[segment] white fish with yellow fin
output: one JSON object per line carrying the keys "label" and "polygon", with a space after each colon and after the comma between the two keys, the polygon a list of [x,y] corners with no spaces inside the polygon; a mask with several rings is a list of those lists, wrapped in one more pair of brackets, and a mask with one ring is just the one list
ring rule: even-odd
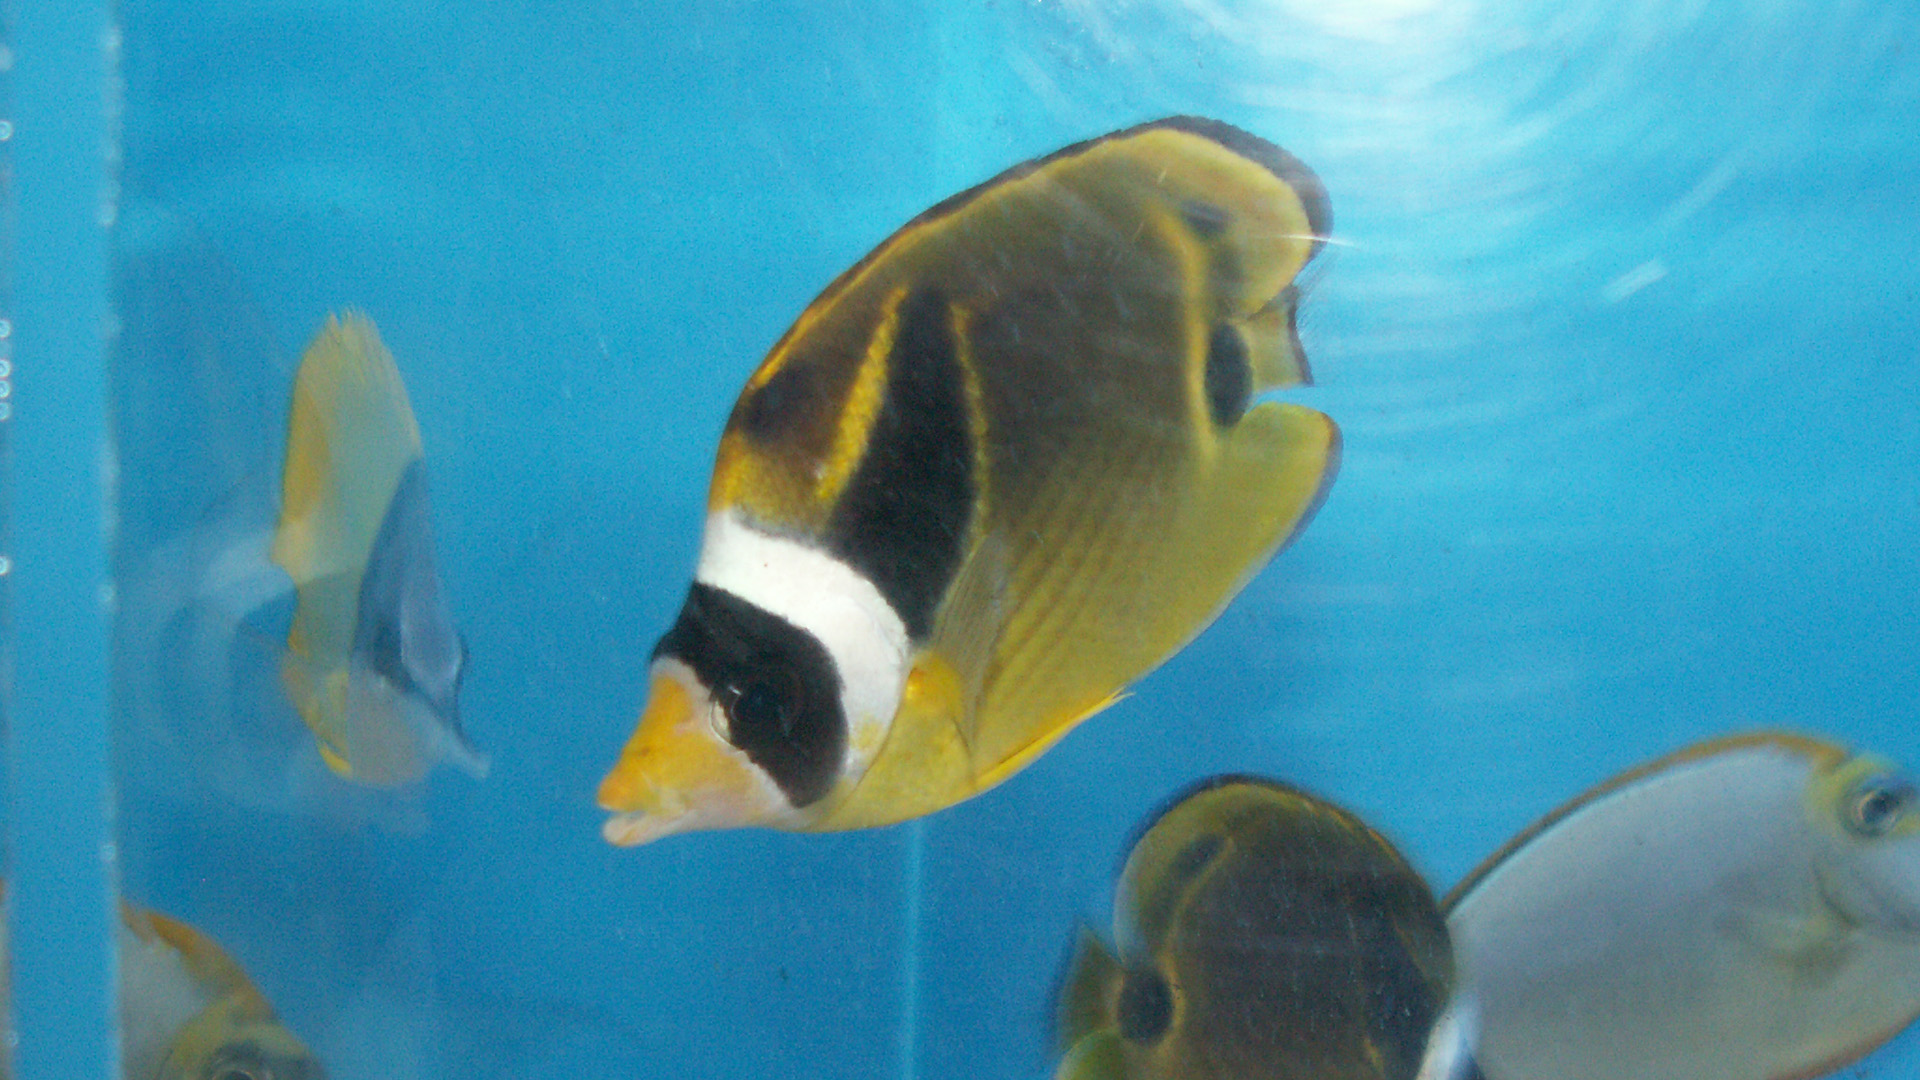
{"label": "white fish with yellow fin", "polygon": [[650,696],[636,729],[598,791],[610,842],[633,845],[682,831],[748,826],[819,831],[880,825],[924,815],[978,794],[1019,770],[1196,636],[1314,512],[1336,470],[1339,433],[1322,413],[1259,396],[1309,379],[1295,327],[1298,276],[1331,230],[1326,192],[1309,169],[1281,148],[1218,121],[1173,117],[1072,146],[946,200],[904,226],[814,300],[748,381],[721,438],[696,578],[680,616],[653,652]]}
{"label": "white fish with yellow fin", "polygon": [[486,774],[487,762],[467,742],[459,726],[458,697],[466,662],[466,646],[453,628],[435,565],[420,434],[397,368],[370,321],[356,314],[332,319],[308,347],[297,374],[291,403],[279,522],[271,543],[271,560],[289,576],[298,594],[281,671],[288,696],[316,737],[326,763],[345,779],[389,787],[417,780],[442,759],[477,777]]}
{"label": "white fish with yellow fin", "polygon": [[1448,899],[1449,922],[1466,976],[1479,1003],[1481,1036],[1476,1058],[1486,1080],[1802,1080],[1839,1069],[1884,1043],[1920,1016],[1920,812],[1912,779],[1890,761],[1793,734],[1757,734],[1706,742],[1623,775],[1543,819],[1467,878]]}
{"label": "white fish with yellow fin", "polygon": [[1116,890],[1113,948],[1083,930],[1061,991],[1058,1030],[1062,1058],[1055,1080],[1447,1080],[1464,1061],[1470,1023],[1455,998],[1455,960],[1438,902],[1424,880],[1386,838],[1338,806],[1287,785],[1232,775],[1203,782],[1155,819],[1127,856]]}
{"label": "white fish with yellow fin", "polygon": [[[146,909],[122,902],[116,940],[119,977],[122,1076],[127,1080],[325,1080],[327,1072],[311,1050],[277,1018],[274,1009],[235,960],[213,940],[190,925]],[[0,1011],[9,999],[5,968],[0,964]],[[0,954],[5,954],[6,928],[0,923]],[[6,1079],[5,1056],[0,1055],[0,1080]]]}

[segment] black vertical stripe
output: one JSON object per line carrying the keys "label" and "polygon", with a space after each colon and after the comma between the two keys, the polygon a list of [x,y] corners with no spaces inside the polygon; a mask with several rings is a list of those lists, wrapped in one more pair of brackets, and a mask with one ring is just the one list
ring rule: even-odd
{"label": "black vertical stripe", "polygon": [[829,549],[872,581],[902,620],[914,641],[924,640],[930,632],[936,609],[960,562],[975,499],[974,450],[965,378],[954,337],[951,306],[939,290],[922,289],[905,298],[899,311],[882,406],[871,427],[865,451],[832,514],[826,533]]}

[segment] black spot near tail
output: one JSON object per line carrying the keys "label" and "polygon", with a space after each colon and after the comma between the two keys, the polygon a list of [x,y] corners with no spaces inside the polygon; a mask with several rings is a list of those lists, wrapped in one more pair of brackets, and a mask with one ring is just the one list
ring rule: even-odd
{"label": "black spot near tail", "polygon": [[1125,975],[1117,1001],[1117,1025],[1122,1036],[1132,1042],[1146,1044],[1157,1042],[1171,1026],[1174,1009],[1173,995],[1164,978],[1153,970],[1136,970]]}
{"label": "black spot near tail", "polygon": [[1236,423],[1245,412],[1250,402],[1253,384],[1253,379],[1247,343],[1240,330],[1230,323],[1222,322],[1214,327],[1208,343],[1208,352],[1204,375],[1204,385],[1211,416],[1217,427],[1226,428]]}

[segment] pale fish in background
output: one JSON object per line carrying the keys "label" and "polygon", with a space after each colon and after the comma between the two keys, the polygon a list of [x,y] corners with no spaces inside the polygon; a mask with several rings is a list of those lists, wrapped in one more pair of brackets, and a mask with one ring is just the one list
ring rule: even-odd
{"label": "pale fish in background", "polygon": [[1444,1080],[1464,1063],[1469,1013],[1454,1003],[1454,958],[1438,903],[1424,880],[1385,838],[1342,809],[1291,787],[1258,779],[1226,777],[1205,782],[1158,817],[1135,845],[1122,870],[1116,893],[1114,949],[1084,929],[1063,986],[1058,1019],[1061,1080]]}
{"label": "pale fish in background", "polygon": [[[272,1007],[233,958],[213,940],[187,924],[123,902],[117,937],[121,1015],[122,1076],[127,1080],[325,1080],[327,1071],[304,1043],[279,1021]],[[0,1008],[9,998],[5,967],[0,964]],[[0,954],[6,949],[6,928],[0,923]],[[5,1060],[0,1058],[0,1080],[6,1080]]]}
{"label": "pale fish in background", "polygon": [[1481,1015],[1478,1063],[1487,1080],[1799,1080],[1839,1069],[1881,1045],[1920,1015],[1920,820],[1913,781],[1888,761],[1792,734],[1758,734],[1707,742],[1618,777],[1545,818],[1468,877],[1447,900],[1449,926]]}
{"label": "pale fish in background", "polygon": [[356,314],[332,319],[308,347],[296,377],[290,413],[279,523],[272,540],[271,558],[289,577],[298,593],[282,669],[287,695],[317,738],[322,757],[337,774],[362,784],[392,786],[418,780],[440,759],[483,777],[488,763],[466,742],[459,725],[458,698],[467,652],[452,625],[435,566],[421,439],[399,372],[371,322]]}

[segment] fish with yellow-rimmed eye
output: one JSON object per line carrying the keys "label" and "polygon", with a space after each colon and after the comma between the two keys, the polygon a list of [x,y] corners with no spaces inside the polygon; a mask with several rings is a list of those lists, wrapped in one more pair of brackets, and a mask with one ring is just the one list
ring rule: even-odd
{"label": "fish with yellow-rimmed eye", "polygon": [[366,785],[394,786],[417,780],[439,761],[447,759],[477,778],[487,771],[487,761],[467,744],[458,722],[458,698],[467,652],[450,620],[434,559],[421,438],[406,392],[391,355],[368,319],[353,314],[330,319],[303,356],[293,391],[279,520],[269,554],[298,592],[281,671],[286,693],[318,740],[321,756],[336,774]]}
{"label": "fish with yellow-rimmed eye", "polygon": [[968,798],[1016,772],[1194,637],[1314,512],[1336,469],[1339,434],[1322,413],[1258,396],[1309,378],[1295,329],[1296,277],[1330,234],[1328,199],[1315,175],[1284,150],[1219,121],[1174,117],[1069,147],[949,199],[907,224],[813,301],[749,380],[722,435],[696,578],[678,619],[653,653],[651,695],[636,730],[598,791],[610,842],[629,845],[688,830],[757,825],[804,831],[864,827],[915,818]]}
{"label": "fish with yellow-rimmed eye", "polygon": [[1423,879],[1385,838],[1345,810],[1293,787],[1254,778],[1226,776],[1203,782],[1154,819],[1130,851],[1116,887],[1113,949],[1083,929],[1063,985],[1058,1013],[1059,1080],[1446,1080],[1465,1067],[1469,1026],[1454,999],[1454,956],[1437,900]]}
{"label": "fish with yellow-rimmed eye", "polygon": [[1795,1080],[1836,1072],[1885,1042],[1920,1016],[1920,797],[1910,776],[1885,759],[1793,733],[1759,733],[1717,739],[1678,751],[1611,780],[1543,819],[1493,856],[1447,897],[1448,920],[1480,1012],[1479,1066],[1486,1080]]}

